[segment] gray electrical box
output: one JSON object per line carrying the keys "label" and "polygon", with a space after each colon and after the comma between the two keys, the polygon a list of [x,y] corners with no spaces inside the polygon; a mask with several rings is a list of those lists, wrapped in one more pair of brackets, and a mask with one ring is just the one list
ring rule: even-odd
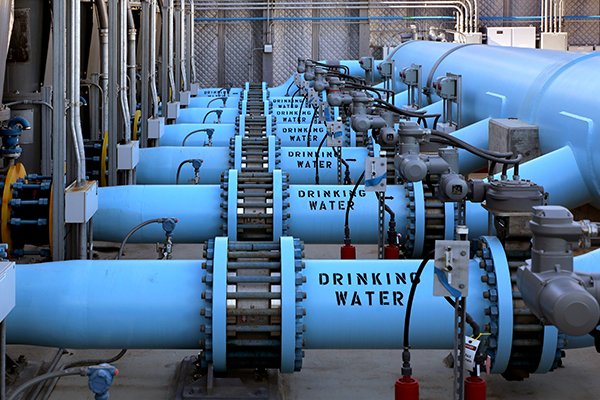
{"label": "gray electrical box", "polygon": [[[527,123],[518,119],[491,119],[489,125],[489,150],[501,152],[511,151],[515,154],[522,154],[523,158],[523,162],[536,158],[541,155],[539,139],[539,130],[538,126]],[[502,166],[498,164],[492,172],[497,173],[501,171]]]}
{"label": "gray electrical box", "polygon": [[455,295],[460,291],[460,296],[465,297],[468,295],[469,274],[469,267],[470,245],[469,241],[437,240],[435,243],[435,249],[434,268],[435,273],[434,282],[434,296],[442,296],[459,297]]}
{"label": "gray electrical box", "polygon": [[16,268],[14,262],[2,261],[0,264],[0,321],[4,320],[10,312],[15,307],[16,297]]}

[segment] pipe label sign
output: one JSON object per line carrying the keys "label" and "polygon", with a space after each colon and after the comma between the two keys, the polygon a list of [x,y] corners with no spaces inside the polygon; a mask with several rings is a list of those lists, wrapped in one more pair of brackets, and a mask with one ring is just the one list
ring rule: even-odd
{"label": "pipe label sign", "polygon": [[401,290],[373,290],[378,286],[407,286],[410,279],[411,283],[415,278],[415,273],[408,274],[404,273],[355,273],[319,273],[319,286],[326,286],[339,287],[348,286],[366,286],[364,290],[334,290],[336,306],[404,306],[404,292]]}

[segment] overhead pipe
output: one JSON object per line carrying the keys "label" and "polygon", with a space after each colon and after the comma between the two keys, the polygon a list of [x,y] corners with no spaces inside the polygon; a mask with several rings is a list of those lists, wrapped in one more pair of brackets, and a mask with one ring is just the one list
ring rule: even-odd
{"label": "overhead pipe", "polygon": [[[126,261],[101,260],[89,261],[82,260],[17,266],[17,302],[7,321],[9,343],[74,348],[185,349],[203,348],[202,343],[219,343],[226,338],[219,335],[217,318],[225,304],[204,301],[207,292],[216,297],[225,289],[219,281],[205,279],[206,272],[202,267],[204,260]],[[401,349],[406,298],[412,277],[421,260],[303,260],[304,268],[298,275],[305,278],[305,282],[282,289],[282,297],[287,299],[286,294],[306,293],[306,297],[299,305],[304,312],[300,319],[302,349]],[[503,372],[510,353],[512,338],[512,292],[510,279],[501,271],[508,263],[497,238],[488,238],[492,271],[481,270],[479,257],[469,261],[469,293],[467,300],[468,313],[482,326],[491,320],[486,310],[492,303],[483,296],[494,284],[481,277],[495,272],[497,280],[497,308],[502,322],[496,334],[498,350],[492,372]],[[434,276],[431,260],[426,265],[416,292],[411,322],[411,348],[448,349],[454,345],[454,311],[443,298],[432,296]],[[598,272],[600,252],[596,252],[574,258],[574,271]],[[591,335],[567,341],[570,348],[592,346]],[[282,355],[296,348],[296,340],[287,342],[282,338]],[[292,306],[296,316],[296,303],[284,301],[284,313]],[[545,348],[542,352],[551,354],[553,360],[558,348]],[[217,248],[215,258],[225,256]],[[550,341],[558,332],[545,335]],[[287,262],[292,261],[282,257],[282,264]],[[218,350],[214,345],[215,358]]]}

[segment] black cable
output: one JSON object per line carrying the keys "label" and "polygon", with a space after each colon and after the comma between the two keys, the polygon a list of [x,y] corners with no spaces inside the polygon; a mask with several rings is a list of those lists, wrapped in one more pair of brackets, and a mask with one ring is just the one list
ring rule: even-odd
{"label": "black cable", "polygon": [[176,178],[176,185],[180,184],[179,183],[180,178],[180,174],[182,167],[186,164],[190,163],[190,164],[198,160],[196,159],[189,159],[182,161],[179,165],[177,169]]}
{"label": "black cable", "polygon": [[219,119],[221,115],[223,110],[222,109],[218,109],[216,110],[211,110],[205,114],[205,115],[202,122],[203,124],[206,123],[206,120],[209,115],[213,113],[215,113],[219,114],[218,117]]}
{"label": "black cable", "polygon": [[451,135],[437,131],[432,131],[431,134],[436,136],[441,137],[452,143],[458,147],[461,147],[470,152],[481,157],[490,161],[496,161],[497,163],[514,165],[520,163],[523,157],[519,154],[514,158],[507,158],[499,157],[495,155],[491,155],[489,151],[485,151],[469,144]]}
{"label": "black cable", "polygon": [[344,232],[345,236],[344,240],[345,244],[350,244],[350,238],[349,217],[349,213],[354,204],[352,199],[355,197],[358,187],[364,178],[365,174],[364,170],[355,184],[351,192],[347,203],[345,217]]}
{"label": "black cable", "polygon": [[322,148],[322,147],[326,140],[328,135],[325,133],[319,144],[315,158],[315,184],[319,186],[319,166],[318,162],[319,158],[319,154]]}
{"label": "black cable", "polygon": [[286,91],[285,95],[288,96],[289,94],[289,89],[293,86],[294,82],[295,81],[292,81],[286,90]]}
{"label": "black cable", "polygon": [[300,90],[300,88],[298,88],[293,94],[291,100],[291,104],[293,107],[295,97],[296,95]]}
{"label": "black cable", "polygon": [[365,84],[367,80],[357,77],[336,71],[331,71],[326,74],[331,76],[331,75],[343,78],[346,80],[350,80],[361,84]]}
{"label": "black cable", "polygon": [[[297,118],[297,122],[300,123],[301,121],[301,117],[304,104],[306,100],[307,96],[303,96],[303,99],[301,103]],[[293,103],[292,104],[293,106]]]}
{"label": "black cable", "polygon": [[208,134],[210,130],[211,131],[214,133],[214,129],[210,128],[203,128],[201,129],[193,130],[185,136],[182,142],[181,146],[184,147],[188,139],[188,138],[197,133],[204,132]]}
{"label": "black cable", "polygon": [[314,122],[316,116],[317,110],[317,108],[314,108],[310,123],[307,135],[307,147],[310,147],[311,141],[311,133]]}
{"label": "black cable", "polygon": [[443,144],[456,147],[461,148],[468,151],[463,144],[465,144],[493,157],[504,158],[508,158],[514,155],[512,152],[498,152],[476,147],[471,145],[466,142],[459,143],[460,139],[455,140],[457,141],[452,142],[448,140],[438,137],[434,137],[430,138],[431,142]]}
{"label": "black cable", "polygon": [[65,365],[62,369],[67,369],[77,367],[83,367],[104,364],[110,364],[115,362],[119,360],[124,357],[128,350],[127,349],[123,349],[114,356],[108,359],[92,359],[76,361]]}
{"label": "black cable", "polygon": [[409,340],[410,326],[411,315],[412,311],[412,307],[417,286],[420,282],[420,278],[424,269],[426,265],[431,259],[435,251],[430,251],[421,262],[415,274],[415,276],[412,282],[407,302],[404,325],[404,331],[403,346],[405,350],[410,348]]}
{"label": "black cable", "polygon": [[320,66],[326,68],[330,70],[334,70],[341,69],[345,71],[345,73],[350,74],[350,70],[348,66],[340,65],[336,65],[323,63],[308,59],[310,60],[305,60],[312,63],[316,65],[316,66]]}

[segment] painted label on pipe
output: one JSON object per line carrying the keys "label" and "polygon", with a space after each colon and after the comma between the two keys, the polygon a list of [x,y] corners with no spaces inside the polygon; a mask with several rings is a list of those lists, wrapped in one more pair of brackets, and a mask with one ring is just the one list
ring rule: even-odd
{"label": "painted label on pipe", "polygon": [[[284,124],[282,125],[277,125],[276,132],[277,137],[280,138],[282,146],[294,146],[306,144],[309,142],[309,125],[303,124]],[[310,132],[310,141],[311,145],[316,147],[322,138],[327,132],[324,124],[314,123]]]}

